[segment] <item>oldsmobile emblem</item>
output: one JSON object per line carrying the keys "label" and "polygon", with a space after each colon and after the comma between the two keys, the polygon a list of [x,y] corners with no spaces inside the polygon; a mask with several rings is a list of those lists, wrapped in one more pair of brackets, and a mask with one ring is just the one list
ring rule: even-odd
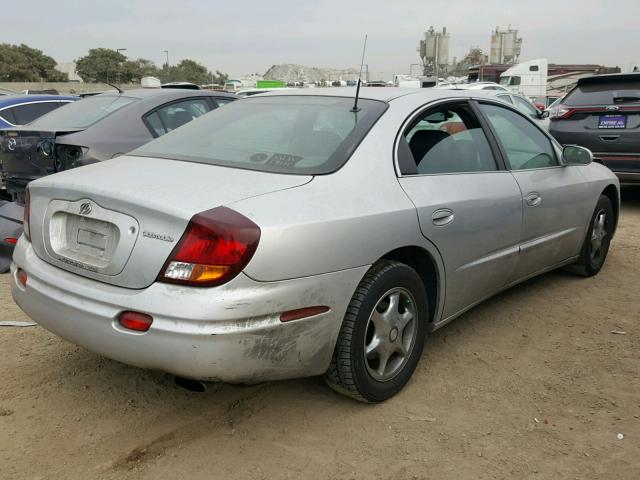
{"label": "oldsmobile emblem", "polygon": [[73,267],[84,269],[95,273],[98,273],[98,268],[94,266],[88,265],[84,263],[72,260],[65,257],[59,256],[57,256],[58,260],[69,265]]}
{"label": "oldsmobile emblem", "polygon": [[147,231],[143,231],[143,236],[149,238],[155,239],[171,243],[174,242],[174,238],[168,235],[159,234],[154,232]]}
{"label": "oldsmobile emblem", "polygon": [[10,151],[14,151],[17,145],[17,142],[15,138],[10,138],[7,143],[7,147]]}
{"label": "oldsmobile emblem", "polygon": [[90,203],[86,202],[82,204],[81,204],[79,212],[80,215],[87,215],[91,213],[92,209],[92,207]]}
{"label": "oldsmobile emblem", "polygon": [[606,106],[606,110],[609,111],[618,111],[619,109],[619,107],[614,105],[610,106]]}

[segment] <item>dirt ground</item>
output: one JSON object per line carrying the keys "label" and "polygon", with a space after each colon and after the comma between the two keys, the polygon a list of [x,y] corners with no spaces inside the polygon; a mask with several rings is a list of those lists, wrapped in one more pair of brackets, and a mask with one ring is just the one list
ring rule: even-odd
{"label": "dirt ground", "polygon": [[[494,297],[428,338],[425,352],[412,381],[402,393],[382,405],[364,405],[337,395],[316,378],[245,387],[212,383],[204,394],[178,389],[169,375],[135,369],[95,355],[58,338],[39,327],[20,328],[0,327],[0,479],[269,479],[292,478],[319,479],[640,479],[640,191],[625,191],[619,229],[604,270],[595,278],[583,279],[555,271]],[[0,276],[0,320],[27,320],[10,298],[7,274]]]}

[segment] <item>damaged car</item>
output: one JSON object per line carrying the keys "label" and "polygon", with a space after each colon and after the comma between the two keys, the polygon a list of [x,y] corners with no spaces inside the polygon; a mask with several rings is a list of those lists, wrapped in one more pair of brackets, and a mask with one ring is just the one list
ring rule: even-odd
{"label": "damaged car", "polygon": [[235,102],[116,159],[36,180],[27,187],[24,234],[19,239],[10,270],[13,299],[32,319],[55,334],[99,354],[135,366],[168,372],[182,378],[247,383],[319,375],[335,390],[363,402],[382,402],[399,392],[410,379],[422,355],[426,335],[492,295],[541,273],[563,266],[582,276],[596,275],[603,266],[618,222],[619,181],[606,167],[592,162],[591,152],[578,146],[562,147],[525,114],[484,92],[425,89],[364,89],[355,100],[353,87],[265,93]]}
{"label": "damaged car", "polygon": [[109,92],[86,98],[43,116],[25,126],[0,131],[0,161],[2,168],[3,196],[18,206],[3,203],[0,207],[0,272],[7,271],[15,242],[22,229],[22,208],[26,186],[30,181],[50,174],[117,157],[185,124],[214,109],[236,99],[236,95],[220,92],[198,91],[175,89],[141,89],[123,92]]}

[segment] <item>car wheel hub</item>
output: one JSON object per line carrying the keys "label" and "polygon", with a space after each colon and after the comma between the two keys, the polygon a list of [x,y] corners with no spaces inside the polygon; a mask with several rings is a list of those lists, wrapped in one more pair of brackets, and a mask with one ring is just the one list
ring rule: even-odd
{"label": "car wheel hub", "polygon": [[378,301],[369,318],[366,329],[364,355],[368,372],[377,381],[388,381],[395,377],[402,369],[409,358],[415,342],[416,333],[417,317],[414,299],[410,292],[403,288],[394,288],[383,295]]}
{"label": "car wheel hub", "polygon": [[592,230],[591,239],[591,258],[595,259],[601,255],[601,251],[607,234],[607,217],[605,212],[601,209],[595,217]]}

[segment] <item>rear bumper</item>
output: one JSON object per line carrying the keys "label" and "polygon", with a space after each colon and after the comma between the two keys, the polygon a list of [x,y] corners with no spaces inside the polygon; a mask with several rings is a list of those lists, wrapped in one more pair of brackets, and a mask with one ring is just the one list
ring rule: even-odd
{"label": "rear bumper", "polygon": [[594,154],[594,158],[601,161],[602,163],[613,171],[619,179],[621,185],[640,185],[640,154],[636,153],[630,154],[619,154],[596,152]]}
{"label": "rear bumper", "polygon": [[[14,300],[32,319],[51,332],[101,355],[138,367],[160,370],[188,378],[234,382],[253,382],[322,374],[328,367],[346,308],[354,291],[368,267],[364,267],[311,277],[275,282],[256,282],[242,274],[229,283],[218,288],[202,289],[156,283],[145,289],[134,290],[108,285],[69,273],[43,262],[36,256],[30,243],[22,237],[18,243],[11,268],[11,287]],[[117,321],[118,315],[127,309],[153,315],[154,321],[149,331],[142,333],[124,329]],[[302,320],[280,323],[280,312],[314,305],[330,306],[329,312]],[[27,271],[28,279],[26,289],[17,283],[17,267]]]}
{"label": "rear bumper", "polygon": [[640,186],[640,171],[636,172],[619,172],[613,171],[619,179],[620,185],[625,186]]}

